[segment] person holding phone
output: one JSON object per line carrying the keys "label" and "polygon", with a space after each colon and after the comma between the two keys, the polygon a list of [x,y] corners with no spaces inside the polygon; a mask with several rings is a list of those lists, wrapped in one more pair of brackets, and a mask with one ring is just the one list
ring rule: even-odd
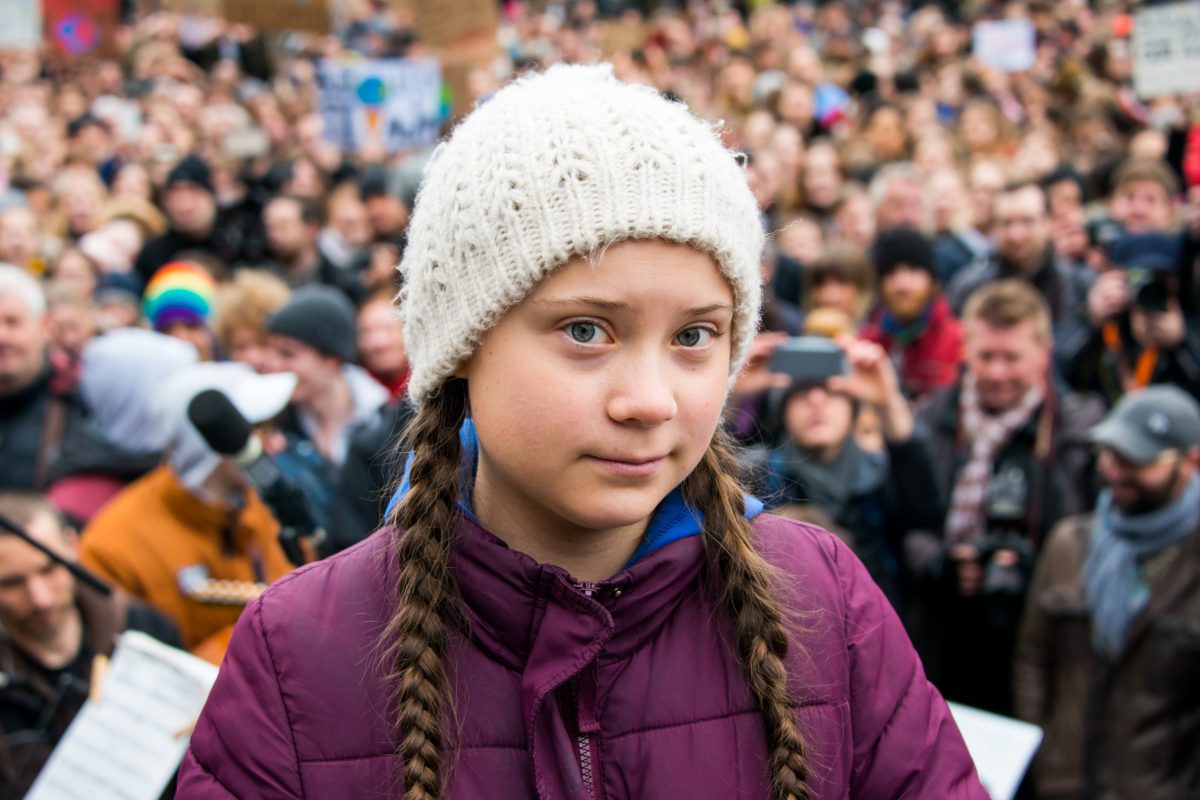
{"label": "person holding phone", "polygon": [[[802,337],[779,347],[772,364],[792,374],[792,383],[785,392],[781,412],[784,440],[765,454],[764,497],[771,506],[798,504],[817,506],[850,535],[853,548],[895,607],[902,605],[899,550],[905,531],[940,527],[942,513],[933,466],[924,437],[917,434],[915,422],[887,352],[877,344],[847,336],[825,343],[838,357],[818,346],[820,337]],[[864,448],[855,437],[856,419],[867,409],[879,417],[884,449],[875,453]],[[803,352],[804,339],[816,340]]]}

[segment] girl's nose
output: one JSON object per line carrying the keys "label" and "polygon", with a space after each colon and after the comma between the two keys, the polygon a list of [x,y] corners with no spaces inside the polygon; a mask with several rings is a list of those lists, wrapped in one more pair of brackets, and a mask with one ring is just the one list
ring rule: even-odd
{"label": "girl's nose", "polygon": [[608,414],[614,421],[649,426],[661,424],[674,418],[678,410],[674,389],[668,377],[658,365],[640,362],[616,376],[608,403]]}

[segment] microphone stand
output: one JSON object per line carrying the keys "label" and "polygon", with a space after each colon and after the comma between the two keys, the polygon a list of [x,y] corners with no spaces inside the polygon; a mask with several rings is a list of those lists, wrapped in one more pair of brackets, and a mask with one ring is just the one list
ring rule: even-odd
{"label": "microphone stand", "polygon": [[60,555],[31,537],[26,531],[4,515],[0,514],[0,527],[15,535],[47,556],[54,562],[65,567],[79,580],[95,591],[106,597],[112,595],[112,589],[93,574],[77,564],[64,558]]}

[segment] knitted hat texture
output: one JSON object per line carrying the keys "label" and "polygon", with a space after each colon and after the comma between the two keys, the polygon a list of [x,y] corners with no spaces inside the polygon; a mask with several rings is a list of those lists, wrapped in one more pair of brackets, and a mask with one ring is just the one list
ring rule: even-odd
{"label": "knitted hat texture", "polygon": [[210,317],[215,294],[215,286],[212,278],[203,268],[187,262],[171,262],[158,269],[147,284],[143,298],[145,315],[155,331],[164,332],[174,324],[206,325]]}
{"label": "knitted hat texture", "polygon": [[712,256],[734,291],[731,381],[743,363],[757,327],[761,296],[760,263],[763,235],[759,213],[740,164],[719,139],[713,127],[650,88],[620,83],[608,66],[558,66],[510,84],[476,109],[433,154],[419,191],[400,268],[405,281],[400,300],[411,371],[409,397],[419,405],[473,353],[484,333],[553,271],[572,258],[599,252],[608,245],[631,239],[661,239],[688,245]]}
{"label": "knitted hat texture", "polygon": [[353,305],[341,291],[328,286],[315,284],[302,287],[294,292],[289,302],[268,318],[265,327],[268,332],[293,338],[324,354],[335,357],[344,362],[353,362],[356,355],[356,313]]}

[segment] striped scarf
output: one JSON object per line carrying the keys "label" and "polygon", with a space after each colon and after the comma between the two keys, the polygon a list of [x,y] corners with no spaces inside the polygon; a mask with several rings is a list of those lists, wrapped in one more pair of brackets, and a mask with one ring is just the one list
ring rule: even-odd
{"label": "striped scarf", "polygon": [[983,536],[986,521],[984,509],[995,457],[1016,431],[1028,422],[1044,399],[1044,388],[1040,385],[1031,386],[1014,407],[998,415],[988,414],[980,407],[975,376],[968,371],[964,377],[960,401],[962,428],[971,439],[969,460],[959,471],[954,485],[946,527],[946,539],[953,544],[976,542]]}

